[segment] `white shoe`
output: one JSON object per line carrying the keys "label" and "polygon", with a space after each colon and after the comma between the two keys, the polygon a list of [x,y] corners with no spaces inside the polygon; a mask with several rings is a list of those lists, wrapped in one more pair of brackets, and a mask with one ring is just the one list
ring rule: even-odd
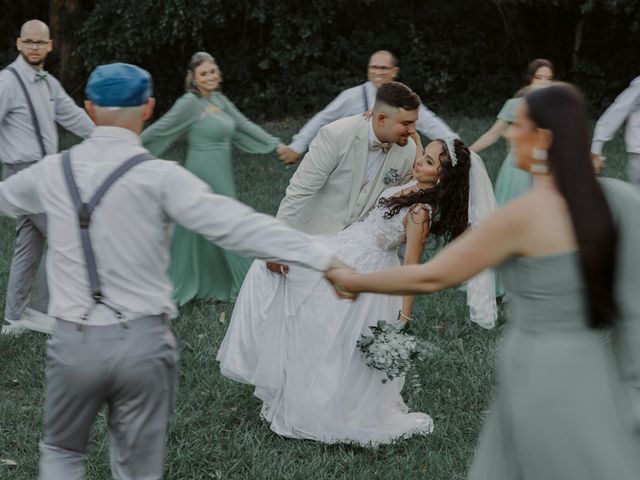
{"label": "white shoe", "polygon": [[53,331],[56,323],[55,319],[41,312],[28,308],[27,307],[19,320],[15,321],[4,319],[10,324],[2,327],[2,334],[8,334],[19,335],[28,330],[49,334]]}

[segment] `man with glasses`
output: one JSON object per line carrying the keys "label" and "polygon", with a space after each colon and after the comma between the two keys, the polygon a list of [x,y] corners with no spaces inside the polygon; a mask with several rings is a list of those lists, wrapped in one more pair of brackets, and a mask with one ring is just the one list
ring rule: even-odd
{"label": "man with glasses", "polygon": [[[367,71],[369,80],[363,84],[344,90],[331,103],[309,120],[297,134],[293,136],[292,141],[288,146],[278,148],[279,157],[285,163],[294,163],[298,161],[316,135],[320,128],[338,119],[363,113],[373,108],[378,88],[384,84],[394,80],[399,72],[398,60],[390,51],[383,50],[375,52],[370,58]],[[439,117],[423,105],[420,105],[417,127],[418,131],[431,139],[454,137],[458,137]]]}
{"label": "man with glasses", "polygon": [[[5,179],[34,164],[46,155],[58,153],[58,135],[56,122],[80,137],[87,138],[95,126],[84,110],[78,107],[55,78],[43,69],[45,60],[52,47],[48,25],[38,20],[29,20],[22,27],[16,45],[19,55],[16,60],[0,72],[0,160],[2,164],[2,178]],[[4,320],[9,324],[1,327],[2,333],[20,334],[27,329],[48,333],[52,325],[50,319],[46,316],[27,308],[46,242],[46,218],[43,214],[17,217],[16,222],[16,243],[8,281]],[[44,298],[48,296],[46,284],[41,287]]]}

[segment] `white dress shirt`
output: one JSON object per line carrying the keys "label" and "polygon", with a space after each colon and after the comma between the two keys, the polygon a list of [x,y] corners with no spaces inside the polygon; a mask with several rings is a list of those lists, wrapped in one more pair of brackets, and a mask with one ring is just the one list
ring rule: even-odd
{"label": "white dress shirt", "polygon": [[368,180],[370,183],[375,176],[386,154],[383,150],[379,149],[373,150],[372,147],[377,143],[381,143],[375,134],[372,121],[369,121],[369,148],[367,166],[366,171]]}
{"label": "white dress shirt", "polygon": [[[199,233],[223,247],[251,257],[280,260],[321,270],[327,269],[332,253],[310,236],[291,229],[268,215],[261,214],[231,198],[212,193],[208,185],[174,162],[162,160],[150,160],[136,166],[116,181],[93,212],[90,231],[105,302],[119,310],[129,319],[165,313],[173,317],[177,311],[171,299],[172,288],[167,272],[169,256],[168,251],[172,220]],[[0,213],[13,217],[26,214],[46,213],[48,222],[48,242],[47,271],[50,294],[49,315],[69,321],[82,322],[81,317],[94,306],[87,278],[76,212],[66,184],[59,155],[52,155],[0,183]],[[112,171],[131,157],[147,151],[141,145],[139,137],[129,130],[115,127],[96,127],[90,138],[71,150],[71,163],[82,200],[87,202]],[[109,309],[101,306],[93,309],[88,321],[92,325],[114,324],[118,321]]]}
{"label": "white dress shirt", "polygon": [[[320,128],[338,119],[362,113],[373,108],[377,92],[376,87],[368,80],[363,84],[343,91],[328,105],[321,111],[311,118],[293,138],[289,147],[298,153],[304,153]],[[419,108],[419,114],[417,122],[417,130],[430,139],[454,137],[458,138],[457,134],[450,129],[438,116],[422,104]]]}
{"label": "white dress shirt", "polygon": [[[58,135],[56,122],[80,137],[87,138],[95,126],[84,110],[79,107],[67,94],[57,79],[47,73],[46,78],[39,80],[34,69],[19,55],[12,65],[21,77],[30,96],[38,121],[46,153],[50,154],[58,152]],[[33,122],[23,90],[12,72],[5,68],[0,73],[0,162],[13,164],[37,161],[42,157]]]}
{"label": "white dress shirt", "polygon": [[640,154],[640,77],[636,77],[631,83],[629,87],[622,92],[601,116],[595,126],[591,151],[595,154],[601,154],[604,144],[612,138],[623,123],[627,122],[625,135],[626,151],[629,153]]}

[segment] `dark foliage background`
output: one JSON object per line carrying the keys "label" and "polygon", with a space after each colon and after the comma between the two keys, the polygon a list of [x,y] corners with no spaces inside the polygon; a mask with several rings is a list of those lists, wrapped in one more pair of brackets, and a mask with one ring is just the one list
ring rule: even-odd
{"label": "dark foliage background", "polygon": [[364,82],[366,62],[372,51],[382,48],[391,49],[401,60],[401,80],[419,92],[426,104],[439,113],[493,114],[507,98],[521,86],[524,67],[533,57],[547,57],[557,65],[557,78],[577,83],[586,92],[596,116],[640,71],[640,0],[403,0],[315,0],[307,3],[296,0],[79,0],[0,0],[3,14],[0,18],[0,61],[4,65],[15,57],[14,41],[23,20],[38,17],[51,24],[56,50],[46,65],[76,98],[82,98],[83,83],[91,69],[102,62],[123,61],[136,63],[150,70],[155,80],[160,112],[169,107],[182,92],[185,65],[193,52],[206,49],[215,56],[225,74],[224,91],[251,118],[272,119],[309,114],[327,103],[343,88]]}

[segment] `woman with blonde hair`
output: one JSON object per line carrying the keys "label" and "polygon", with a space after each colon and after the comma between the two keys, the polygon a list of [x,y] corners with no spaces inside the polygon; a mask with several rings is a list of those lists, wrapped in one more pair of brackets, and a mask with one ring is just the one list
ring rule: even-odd
{"label": "woman with blonde hair", "polygon": [[[186,92],[165,115],[150,126],[141,135],[144,144],[154,155],[160,155],[180,138],[186,138],[188,146],[185,167],[210,185],[215,193],[236,197],[231,158],[231,147],[235,146],[248,153],[269,153],[275,150],[281,141],[247,119],[220,90],[222,76],[219,67],[212,56],[205,52],[198,52],[192,56],[188,67],[185,83]],[[197,234],[177,225],[172,240],[169,274],[174,286],[174,299],[179,306],[194,298],[230,301],[236,297],[246,273],[251,263],[251,259],[241,257],[218,247]]]}

